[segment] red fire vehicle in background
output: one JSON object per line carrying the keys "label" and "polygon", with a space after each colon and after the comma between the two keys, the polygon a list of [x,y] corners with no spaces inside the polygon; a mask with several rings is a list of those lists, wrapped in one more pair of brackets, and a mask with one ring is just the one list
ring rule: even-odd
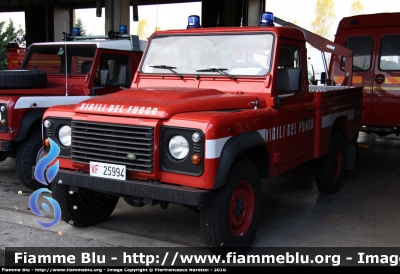
{"label": "red fire vehicle in background", "polygon": [[[19,57],[8,63],[12,66],[20,66],[17,70],[0,70],[0,162],[9,157],[15,157],[17,175],[24,185],[34,190],[44,186],[32,177],[32,167],[43,155],[41,125],[43,113],[49,106],[68,104],[74,104],[97,95],[109,94],[130,86],[134,74],[142,56],[145,43],[139,40],[137,36],[128,35],[123,32],[110,32],[111,39],[107,36],[79,36],[79,28],[73,28],[73,35],[65,34],[65,41],[41,43],[35,43],[30,45],[21,65],[17,65],[21,57],[18,52],[19,48],[15,46],[16,52],[10,49],[9,53],[12,58]],[[99,81],[101,75],[105,78],[103,82]]]}
{"label": "red fire vehicle in background", "polygon": [[[335,42],[350,49],[354,52],[353,60],[353,77],[352,81],[353,85],[363,87],[363,95],[362,124],[361,131],[368,132],[374,132],[381,136],[393,133],[399,135],[400,131],[400,17],[400,13],[382,13],[378,14],[369,14],[343,18],[340,22],[335,37]],[[337,83],[341,83],[344,78],[343,74],[345,57],[333,55],[330,64],[333,80]]]}
{"label": "red fire vehicle in background", "polygon": [[[272,13],[262,13],[259,27],[231,27],[201,28],[199,16],[190,16],[188,28],[184,30],[158,31],[151,35],[141,62],[130,89],[86,100],[74,105],[55,106],[46,110],[43,119],[43,137],[47,145],[55,142],[61,149],[59,159],[60,169],[52,184],[53,196],[61,206],[63,220],[77,226],[89,226],[105,220],[113,211],[121,196],[131,206],[160,205],[164,210],[171,203],[183,205],[199,212],[201,229],[206,246],[214,253],[223,253],[230,251],[243,252],[251,245],[256,234],[262,203],[261,178],[272,178],[313,159],[317,162],[315,176],[318,189],[324,193],[333,193],[338,191],[346,169],[354,169],[356,158],[356,137],[361,124],[362,88],[350,86],[351,76],[341,86],[309,86],[307,76],[307,59],[306,40],[314,46],[345,55],[347,65],[343,74],[351,75],[352,51],[296,27],[274,26]],[[52,149],[51,145],[44,148],[47,153]]]}
{"label": "red fire vehicle in background", "polygon": [[26,54],[26,42],[24,36],[17,36],[5,45],[7,56],[6,55],[9,70],[14,69],[20,69],[21,66]]}

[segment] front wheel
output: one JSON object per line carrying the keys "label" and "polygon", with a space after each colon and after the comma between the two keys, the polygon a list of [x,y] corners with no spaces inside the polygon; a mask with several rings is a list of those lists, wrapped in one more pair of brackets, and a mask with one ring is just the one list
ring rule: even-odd
{"label": "front wheel", "polygon": [[33,178],[32,167],[36,165],[37,161],[43,156],[43,143],[40,130],[32,131],[23,142],[19,144],[16,153],[15,162],[16,160],[16,171],[19,178],[22,183],[27,187],[32,190],[36,190],[45,187],[49,186],[42,184]]}
{"label": "front wheel", "polygon": [[260,209],[262,202],[262,191],[260,178],[258,170],[252,162],[246,159],[243,159],[236,162],[232,167],[226,183],[223,187],[212,192],[210,202],[201,210],[200,215],[201,229],[207,248],[217,254],[225,254],[232,251],[233,252],[242,253],[250,247],[256,234],[258,223]]}
{"label": "front wheel", "polygon": [[2,162],[7,159],[7,155],[6,152],[0,152],[0,162]]}
{"label": "front wheel", "polygon": [[52,186],[52,196],[59,203],[62,214],[61,218],[66,222],[74,226],[83,227],[89,226],[103,221],[109,217],[118,203],[119,197],[106,194],[87,189],[79,188],[75,191],[72,190],[70,186],[59,184],[55,182],[51,184]]}
{"label": "front wheel", "polygon": [[346,147],[347,141],[344,135],[338,132],[333,132],[331,138],[329,150],[327,154],[319,159],[318,159],[316,172],[315,177],[318,190],[323,193],[330,194],[337,192],[340,188],[341,183],[345,168],[346,168]]}

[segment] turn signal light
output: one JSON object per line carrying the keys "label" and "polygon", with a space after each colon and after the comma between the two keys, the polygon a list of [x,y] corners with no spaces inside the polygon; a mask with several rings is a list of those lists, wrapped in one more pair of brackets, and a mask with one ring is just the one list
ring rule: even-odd
{"label": "turn signal light", "polygon": [[46,144],[44,145],[48,147],[49,145],[50,147],[50,143],[48,138],[46,138],[44,142]]}
{"label": "turn signal light", "polygon": [[200,164],[201,160],[200,156],[197,154],[193,154],[195,155],[192,155],[191,159],[192,163],[196,165],[199,164]]}

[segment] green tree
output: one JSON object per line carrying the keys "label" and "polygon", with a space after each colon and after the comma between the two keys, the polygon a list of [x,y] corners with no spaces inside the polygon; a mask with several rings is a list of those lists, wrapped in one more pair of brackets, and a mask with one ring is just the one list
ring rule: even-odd
{"label": "green tree", "polygon": [[83,36],[89,36],[92,34],[88,34],[87,29],[86,31],[86,26],[84,25],[83,20],[79,17],[78,16],[75,23],[75,27],[81,28],[80,29],[80,35]]}
{"label": "green tree", "polygon": [[23,35],[23,31],[21,27],[16,31],[12,20],[11,17],[6,28],[4,32],[3,31],[4,26],[6,22],[4,21],[0,22],[0,69],[6,69],[8,68],[7,59],[7,53],[5,48],[5,44],[6,45],[11,41],[18,35],[22,36]]}
{"label": "green tree", "polygon": [[314,9],[315,17],[314,21],[312,21],[311,25],[313,32],[314,32],[319,35],[328,39],[331,39],[331,28],[335,22],[335,18],[336,18],[334,11],[335,1],[333,0],[317,0],[317,1],[316,5]]}
{"label": "green tree", "polygon": [[356,15],[363,14],[364,10],[364,6],[362,5],[361,0],[355,0],[351,3],[351,7],[350,14],[352,15]]}
{"label": "green tree", "polygon": [[147,37],[148,23],[146,19],[140,19],[138,25],[136,32],[136,36],[137,34],[139,37],[139,39],[147,39]]}
{"label": "green tree", "polygon": [[3,29],[5,22],[6,21],[1,21],[0,24],[0,69],[5,69],[7,68],[6,51],[5,46],[4,48],[5,42],[6,36],[7,36],[5,32],[3,34]]}

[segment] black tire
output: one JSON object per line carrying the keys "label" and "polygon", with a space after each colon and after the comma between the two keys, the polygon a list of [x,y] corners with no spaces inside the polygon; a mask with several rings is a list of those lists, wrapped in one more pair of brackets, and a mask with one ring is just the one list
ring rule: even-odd
{"label": "black tire", "polygon": [[18,88],[22,88],[39,87],[47,85],[47,73],[43,71],[39,70],[0,70],[0,88],[3,89],[8,88],[13,89]]}
{"label": "black tire", "polygon": [[42,151],[43,143],[41,134],[40,130],[35,130],[35,131],[28,133],[25,140],[20,143],[17,148],[15,159],[16,167],[16,171],[19,178],[22,183],[27,187],[32,190],[36,190],[47,186],[35,180],[32,173],[32,169],[36,164],[38,160],[38,156]]}
{"label": "black tire", "polygon": [[318,158],[317,165],[315,175],[316,182],[318,190],[323,193],[329,194],[336,193],[340,189],[341,183],[346,167],[346,148],[347,140],[344,135],[338,132],[334,131],[332,134],[328,153],[319,159]]}
{"label": "black tire", "polygon": [[201,229],[206,246],[209,250],[216,254],[225,254],[228,252],[234,252],[241,253],[247,250],[251,245],[255,237],[258,225],[259,214],[262,203],[262,191],[259,173],[255,165],[250,161],[246,159],[241,159],[235,163],[232,167],[226,183],[223,187],[212,192],[210,201],[200,212],[200,221]]}
{"label": "black tire", "polygon": [[6,153],[7,152],[0,152],[0,162],[2,162],[8,158],[8,157]]}
{"label": "black tire", "polygon": [[59,184],[55,181],[52,185],[52,197],[59,202],[61,210],[61,218],[66,222],[72,225],[80,227],[85,227],[99,223],[107,219],[111,214],[117,205],[119,198],[118,196],[113,196],[87,189],[80,188],[76,191],[70,192],[71,190],[70,186]]}

